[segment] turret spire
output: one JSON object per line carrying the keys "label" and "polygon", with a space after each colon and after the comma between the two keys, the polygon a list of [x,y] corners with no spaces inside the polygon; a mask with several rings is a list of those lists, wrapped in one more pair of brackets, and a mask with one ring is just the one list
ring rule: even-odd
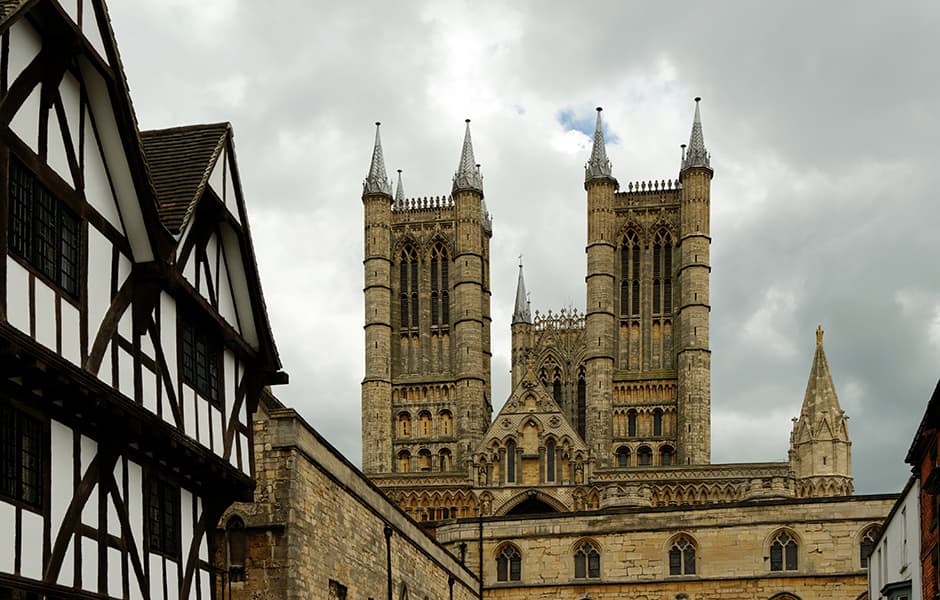
{"label": "turret spire", "polygon": [[371,164],[368,175],[363,184],[363,195],[372,194],[382,194],[391,196],[391,188],[390,183],[387,177],[379,130],[380,122],[375,122],[376,128],[374,147]]}
{"label": "turret spire", "polygon": [[699,167],[710,168],[710,157],[707,152],[704,143],[699,105],[701,98],[696,96],[695,101],[696,104],[693,124],[689,143],[685,153],[682,165],[682,170],[694,167]]}
{"label": "turret spire", "polygon": [[397,172],[398,176],[395,197],[395,205],[399,207],[403,205],[405,199],[402,181],[402,175],[401,177],[402,170],[398,168]]}
{"label": "turret spire", "polygon": [[816,348],[801,411],[801,419],[808,419],[810,424],[814,426],[822,419],[828,419],[830,423],[834,420],[841,420],[842,412],[831,376],[823,345],[823,327],[818,326],[816,332]]}
{"label": "turret spire", "polygon": [[459,164],[453,180],[453,192],[464,190],[473,190],[482,193],[482,178],[479,167],[475,161],[471,139],[470,130],[470,119],[466,119],[465,137]]}
{"label": "turret spire", "polygon": [[588,162],[585,166],[585,182],[593,179],[604,178],[612,178],[611,164],[607,156],[605,142],[602,127],[601,113],[602,107],[597,107],[597,115],[591,156]]}
{"label": "turret spire", "polygon": [[523,323],[527,323],[531,324],[531,316],[527,294],[524,281],[523,272],[522,258],[520,255],[519,270],[514,311],[512,319],[512,324]]}

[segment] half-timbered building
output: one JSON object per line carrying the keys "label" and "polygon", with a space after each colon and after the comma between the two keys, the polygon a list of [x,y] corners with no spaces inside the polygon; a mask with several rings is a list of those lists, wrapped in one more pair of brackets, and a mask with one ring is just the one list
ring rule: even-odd
{"label": "half-timbered building", "polygon": [[232,501],[252,498],[252,414],[263,386],[284,381],[264,307],[229,124],[217,124],[139,133],[105,3],[101,0],[0,0],[0,598],[208,598],[213,597],[208,532]]}

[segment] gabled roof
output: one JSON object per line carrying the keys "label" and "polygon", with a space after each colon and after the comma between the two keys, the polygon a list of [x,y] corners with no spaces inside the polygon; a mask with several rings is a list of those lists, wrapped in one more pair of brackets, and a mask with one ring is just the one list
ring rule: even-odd
{"label": "gabled roof", "polygon": [[170,232],[176,235],[184,228],[204,190],[216,161],[224,147],[230,124],[226,123],[204,124],[140,132],[144,151],[157,195],[159,216],[162,222]]}
{"label": "gabled roof", "polygon": [[906,456],[905,461],[916,469],[918,468],[920,457],[919,453],[921,444],[931,431],[940,427],[940,382],[939,380],[927,405],[926,409],[913,438],[912,443]]}

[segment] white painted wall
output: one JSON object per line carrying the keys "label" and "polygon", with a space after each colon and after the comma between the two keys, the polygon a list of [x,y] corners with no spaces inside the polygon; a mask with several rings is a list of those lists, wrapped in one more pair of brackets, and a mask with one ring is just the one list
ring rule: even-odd
{"label": "white painted wall", "polygon": [[30,334],[29,321],[30,310],[29,305],[29,273],[12,258],[7,256],[7,319],[10,324],[26,334]]}
{"label": "white painted wall", "polygon": [[879,592],[886,584],[908,580],[912,580],[911,600],[921,600],[920,532],[919,485],[916,479],[905,494],[899,499],[889,520],[885,523],[881,538],[869,561],[869,599],[874,600],[884,598]]}

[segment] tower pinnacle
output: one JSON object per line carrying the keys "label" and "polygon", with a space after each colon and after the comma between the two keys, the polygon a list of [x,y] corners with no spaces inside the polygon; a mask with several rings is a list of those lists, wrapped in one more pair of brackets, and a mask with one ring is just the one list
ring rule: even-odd
{"label": "tower pinnacle", "polygon": [[514,311],[512,319],[512,324],[523,323],[531,323],[531,317],[528,299],[524,282],[522,261],[520,255],[519,271],[516,294]]}
{"label": "tower pinnacle", "polygon": [[379,130],[380,122],[375,122],[376,128],[374,147],[369,172],[363,183],[363,195],[372,194],[383,194],[391,197],[391,188],[390,183],[387,177]]}
{"label": "tower pinnacle", "polygon": [[601,114],[602,108],[597,106],[597,115],[591,156],[588,162],[585,166],[585,182],[595,179],[602,178],[612,178],[611,164],[607,156],[602,126]]}
{"label": "tower pinnacle", "polygon": [[479,167],[475,160],[472,146],[469,123],[470,125],[470,119],[466,119],[465,137],[459,164],[453,180],[453,192],[464,190],[473,190],[482,193],[482,178]]}
{"label": "tower pinnacle", "polygon": [[399,169],[397,171],[398,176],[396,189],[394,201],[396,206],[402,206],[405,198],[404,194],[401,174],[403,170]]}
{"label": "tower pinnacle", "polygon": [[703,137],[699,103],[701,98],[696,96],[695,101],[696,104],[693,124],[689,143],[684,155],[682,166],[682,170],[694,167],[699,167],[710,168],[710,157],[705,148]]}

